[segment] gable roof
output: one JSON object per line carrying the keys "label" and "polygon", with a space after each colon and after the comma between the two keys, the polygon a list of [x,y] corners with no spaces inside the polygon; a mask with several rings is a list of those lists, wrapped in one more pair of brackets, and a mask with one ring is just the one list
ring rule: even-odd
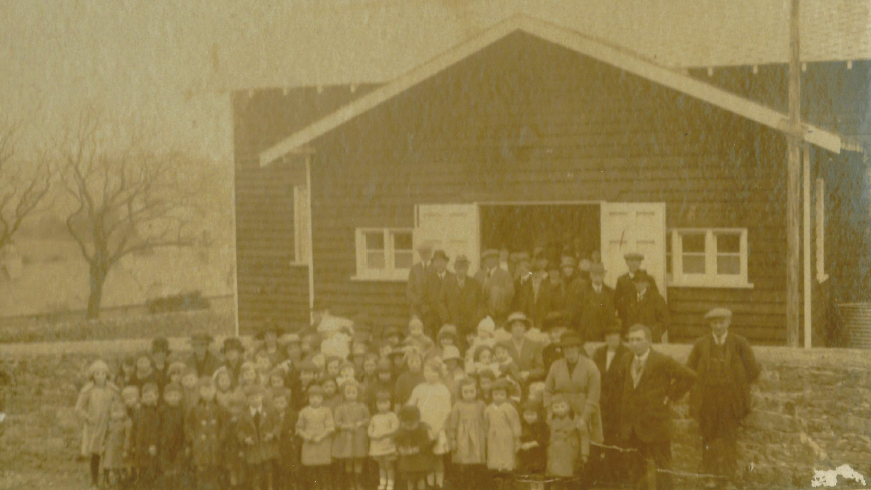
{"label": "gable roof", "polygon": [[[650,81],[677,91],[766,126],[780,130],[786,129],[787,115],[731,93],[669,68],[653,63],[632,52],[588,37],[571,30],[519,14],[421,65],[390,82],[355,100],[336,111],[288,137],[260,154],[260,165],[265,166],[287,154],[301,151],[306,144],[390,99],[516,31],[524,32],[598,60]],[[806,141],[838,154],[843,146],[840,135],[804,123],[804,137]]]}

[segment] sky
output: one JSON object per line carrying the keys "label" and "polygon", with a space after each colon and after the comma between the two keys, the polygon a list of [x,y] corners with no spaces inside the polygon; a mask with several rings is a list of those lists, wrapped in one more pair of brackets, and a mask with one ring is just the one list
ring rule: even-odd
{"label": "sky", "polygon": [[[505,18],[522,11],[564,25],[641,50],[651,48],[664,64],[682,61],[693,65],[711,59],[727,64],[737,59],[755,61],[782,56],[786,51],[786,0],[588,0],[568,2],[561,0],[221,0],[182,2],[176,0],[0,0],[0,119],[22,120],[28,125],[20,146],[24,153],[40,147],[71,125],[83,107],[93,107],[120,127],[133,123],[148,124],[158,133],[154,145],[178,148],[225,163],[232,159],[230,90],[388,80]],[[871,52],[871,2],[860,0],[804,0],[803,18],[820,26],[837,25],[858,42],[845,47],[824,33],[817,33],[826,43],[807,43],[809,56],[816,56],[812,49]],[[760,25],[749,25],[746,19],[764,19]],[[752,39],[767,34],[771,39]]]}

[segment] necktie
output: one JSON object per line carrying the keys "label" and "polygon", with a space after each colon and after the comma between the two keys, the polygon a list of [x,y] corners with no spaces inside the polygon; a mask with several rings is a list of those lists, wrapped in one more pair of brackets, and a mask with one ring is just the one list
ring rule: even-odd
{"label": "necktie", "polygon": [[260,410],[256,411],[254,415],[254,419],[255,425],[259,428],[260,421],[261,417]]}
{"label": "necktie", "polygon": [[633,368],[632,372],[633,380],[634,387],[637,387],[643,368],[643,364],[640,358],[636,357],[633,362]]}

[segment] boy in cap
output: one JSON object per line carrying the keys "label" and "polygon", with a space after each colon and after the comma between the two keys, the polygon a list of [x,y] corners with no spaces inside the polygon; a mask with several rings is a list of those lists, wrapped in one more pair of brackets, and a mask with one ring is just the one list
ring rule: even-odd
{"label": "boy in cap", "polygon": [[584,300],[579,309],[575,310],[573,325],[577,329],[583,341],[597,341],[601,340],[606,327],[612,323],[616,317],[616,310],[614,304],[614,294],[612,289],[603,283],[605,272],[603,264],[594,262],[590,267],[591,284],[586,290],[583,296]]}
{"label": "boy in cap", "polygon": [[652,340],[656,343],[667,340],[670,318],[668,307],[664,299],[658,292],[650,287],[653,282],[652,278],[643,270],[638,270],[635,274],[633,280],[635,287],[636,295],[627,305],[625,315],[629,325],[642,324],[650,327],[652,334]]}
{"label": "boy in cap", "polygon": [[198,403],[189,413],[188,420],[185,426],[185,434],[191,456],[192,464],[196,472],[197,488],[202,490],[214,488],[217,483],[216,475],[220,464],[222,425],[224,419],[220,409],[215,401],[216,391],[211,377],[203,377],[197,381],[198,395]]}
{"label": "boy in cap", "polygon": [[468,275],[470,260],[464,255],[458,255],[454,263],[455,274],[445,282],[444,288],[440,291],[439,304],[439,313],[442,324],[456,325],[460,339],[464,340],[467,336],[472,335],[482,315],[484,305],[480,283],[474,278]]}
{"label": "boy in cap", "polygon": [[703,471],[727,477],[734,483],[737,469],[737,433],[741,422],[751,410],[750,385],[757,380],[761,371],[749,342],[743,337],[729,331],[733,312],[725,308],[714,308],[705,315],[705,319],[712,331],[695,341],[686,365],[697,373],[698,379],[691,392],[690,399],[691,414],[698,419],[700,433],[702,437]]}
{"label": "boy in cap", "polygon": [[[635,323],[630,323],[628,316],[629,309],[635,300],[638,292],[634,281],[636,274],[640,271],[645,271],[640,268],[645,256],[641,253],[635,252],[628,252],[624,254],[624,258],[628,271],[617,278],[614,293],[614,297],[615,307],[624,327],[627,328]],[[655,281],[651,281],[649,288],[657,292]]]}

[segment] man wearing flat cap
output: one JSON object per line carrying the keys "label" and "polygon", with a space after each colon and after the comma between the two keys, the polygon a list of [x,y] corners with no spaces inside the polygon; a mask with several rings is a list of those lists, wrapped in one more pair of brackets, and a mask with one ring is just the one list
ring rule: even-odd
{"label": "man wearing flat cap", "polygon": [[[636,285],[634,279],[637,274],[644,271],[641,267],[644,257],[643,253],[635,252],[628,252],[623,255],[629,271],[618,277],[614,288],[615,304],[617,312],[625,328],[634,324],[627,317],[628,310],[635,300],[637,295]],[[658,291],[655,281],[650,280],[649,289]]]}
{"label": "man wearing flat cap", "polygon": [[457,255],[454,265],[455,273],[445,283],[440,293],[439,302],[439,316],[442,324],[451,324],[457,326],[458,336],[463,343],[469,335],[474,335],[478,323],[483,317],[483,303],[481,286],[476,279],[468,275],[470,260],[464,255]]}
{"label": "man wearing flat cap", "polygon": [[651,328],[653,342],[658,343],[666,339],[670,323],[670,314],[665,299],[651,286],[655,281],[643,270],[638,270],[633,277],[635,296],[628,304],[624,311],[625,321],[629,321],[627,325],[642,324]]}
{"label": "man wearing flat cap", "polygon": [[214,372],[220,365],[219,361],[212,353],[210,349],[210,345],[212,341],[212,336],[204,332],[199,332],[194,334],[191,338],[192,356],[188,366],[192,366],[197,370],[197,377],[212,376]]}
{"label": "man wearing flat cap", "polygon": [[432,242],[428,241],[424,241],[416,248],[421,261],[414,264],[410,270],[406,290],[406,294],[410,309],[410,315],[419,317],[421,314],[421,307],[423,299],[424,279],[426,271],[429,269],[432,257],[433,249]]}
{"label": "man wearing flat cap", "polygon": [[513,281],[510,273],[498,267],[499,263],[499,252],[494,249],[487,249],[482,254],[482,265],[480,270],[476,273],[475,278],[482,286],[483,297],[486,307],[486,313],[498,324],[503,323],[509,312],[515,294]]}
{"label": "man wearing flat cap", "polygon": [[444,284],[453,280],[453,274],[446,269],[449,258],[444,250],[439,249],[434,252],[431,261],[431,265],[424,275],[422,298],[419,317],[422,321],[424,325],[424,331],[430,338],[434,338],[441,324],[439,312],[439,298]]}
{"label": "man wearing flat cap", "polygon": [[705,320],[712,331],[695,341],[686,365],[698,373],[698,378],[690,397],[691,413],[698,418],[702,443],[704,471],[732,478],[736,477],[737,461],[737,432],[742,420],[751,410],[750,384],[756,381],[761,371],[748,341],[744,338],[729,331],[733,312],[725,308],[714,308],[705,315]]}

